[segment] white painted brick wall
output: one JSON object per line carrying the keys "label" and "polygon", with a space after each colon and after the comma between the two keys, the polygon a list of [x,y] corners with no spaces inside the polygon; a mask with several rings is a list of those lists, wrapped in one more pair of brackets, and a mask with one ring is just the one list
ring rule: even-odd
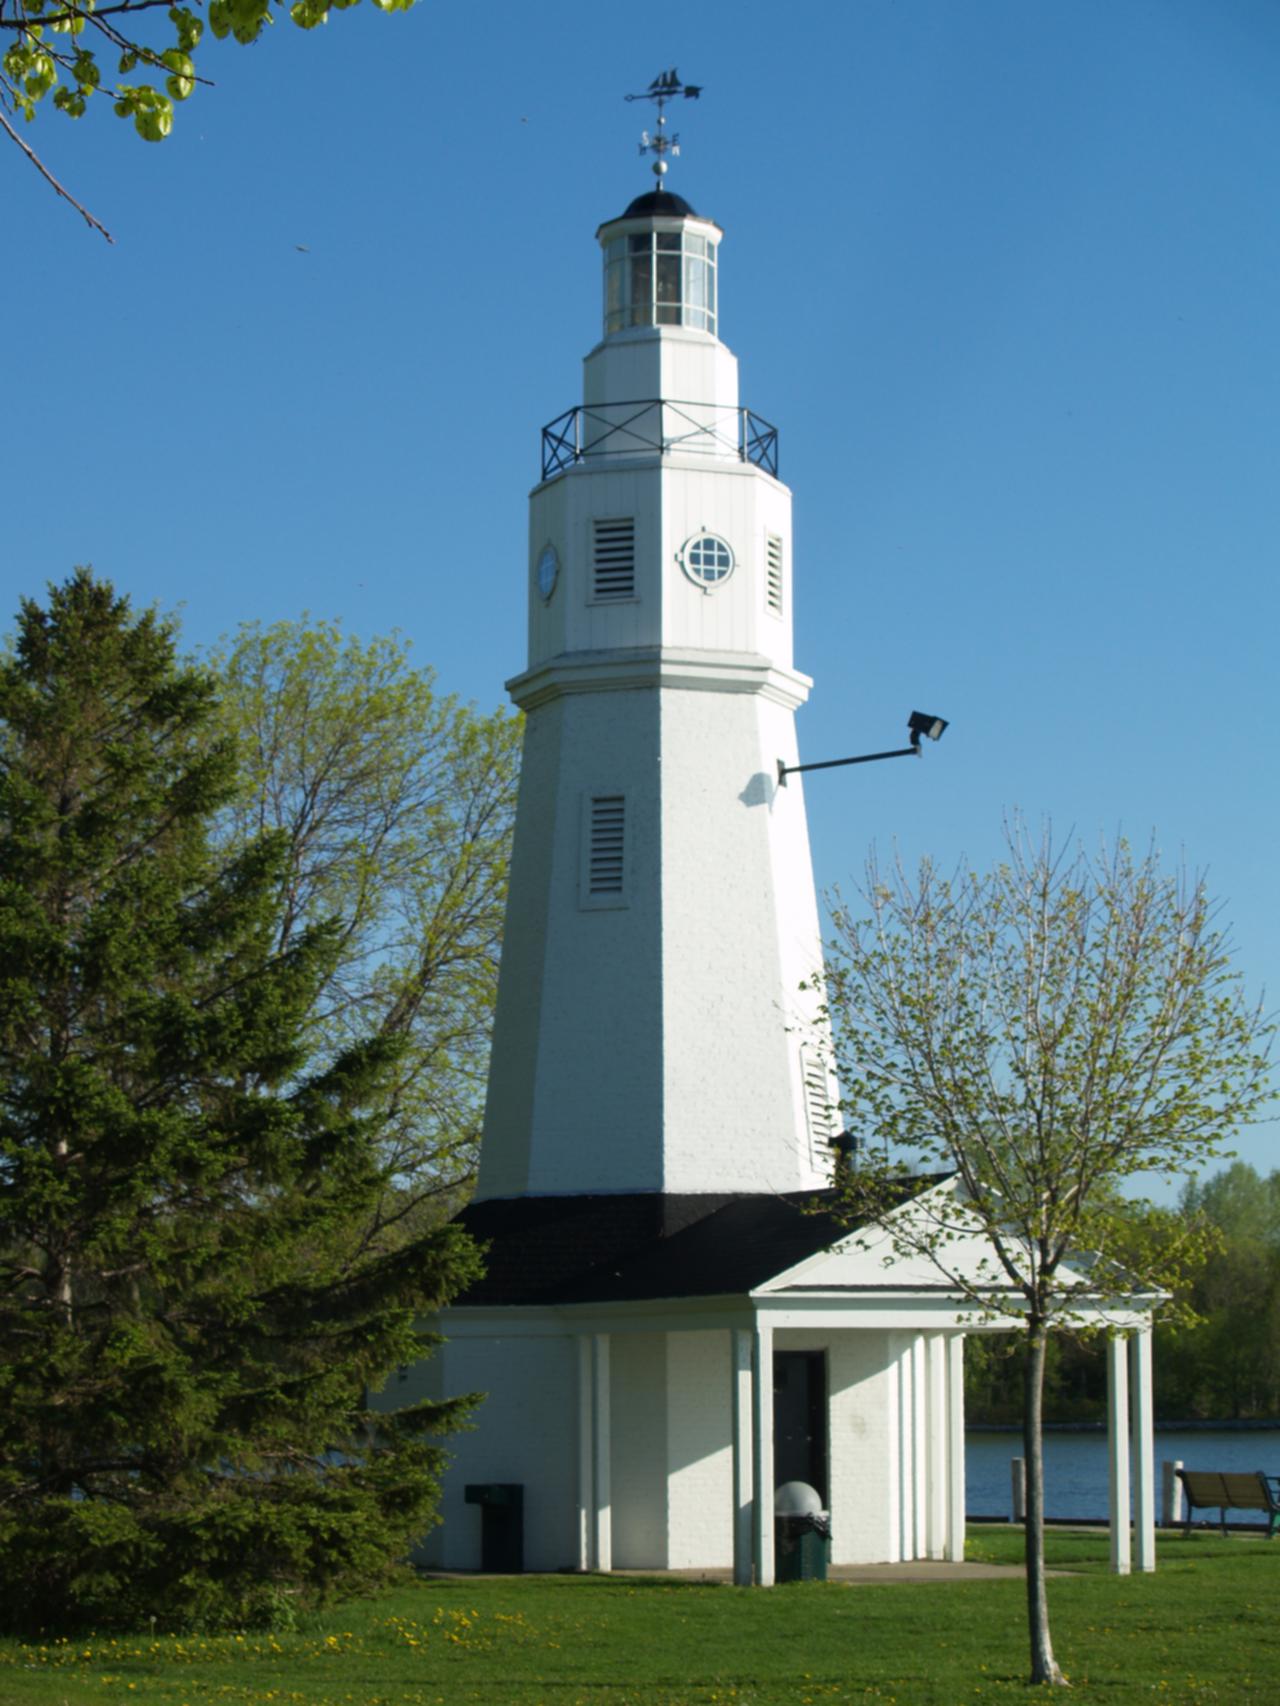
{"label": "white painted brick wall", "polygon": [[667,1388],[666,1335],[658,1333],[614,1334],[611,1341],[611,1380],[613,1535],[613,1560],[616,1568],[665,1569],[668,1565],[667,1534]]}
{"label": "white painted brick wall", "polygon": [[[613,1334],[611,1340],[612,1557],[618,1569],[727,1568],[732,1564],[732,1465],[729,1332]],[[534,1571],[574,1567],[577,1559],[577,1370],[575,1337],[455,1338],[431,1359],[390,1383],[385,1398],[394,1405],[478,1388],[490,1394],[476,1414],[477,1430],[446,1441],[454,1460],[443,1484],[442,1521],[416,1555],[433,1567],[475,1569],[480,1563],[480,1512],[463,1501],[468,1482],[511,1481],[525,1485],[526,1565]],[[901,1449],[899,1405],[911,1402],[910,1386],[901,1387],[916,1335],[875,1330],[812,1333],[781,1329],[775,1336],[775,1350],[821,1350],[827,1354],[833,1563],[883,1563],[913,1552],[918,1521],[913,1492],[923,1481]],[[946,1427],[945,1404],[930,1418]]]}
{"label": "white painted brick wall", "polygon": [[[489,1394],[473,1414],[476,1431],[452,1435],[444,1442],[452,1457],[441,1504],[442,1524],[427,1537],[416,1558],[431,1567],[454,1569],[480,1568],[481,1509],[464,1503],[464,1485],[479,1482],[516,1482],[524,1485],[525,1565],[529,1570],[558,1570],[577,1565],[577,1457],[576,1340],[566,1337],[459,1338],[449,1342],[410,1374],[424,1396],[482,1390]],[[388,1397],[399,1403],[416,1394],[412,1385],[389,1388]]]}
{"label": "white painted brick wall", "polygon": [[785,1330],[775,1334],[775,1350],[824,1350],[828,1356],[830,1504],[833,1530],[831,1560],[838,1564],[884,1562],[894,1558],[892,1481],[896,1468],[896,1440],[892,1437],[890,1395],[895,1351],[890,1334],[876,1330],[826,1334]]}
{"label": "white painted brick wall", "polygon": [[667,1466],[670,1479],[669,1568],[724,1568],[732,1563],[732,1485],[730,1335],[727,1330],[670,1334],[668,1338],[668,1421]]}

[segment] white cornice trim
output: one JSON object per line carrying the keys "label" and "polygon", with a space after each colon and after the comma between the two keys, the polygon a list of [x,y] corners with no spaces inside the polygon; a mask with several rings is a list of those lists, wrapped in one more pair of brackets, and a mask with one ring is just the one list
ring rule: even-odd
{"label": "white cornice trim", "polygon": [[[570,478],[610,475],[621,472],[658,469],[664,474],[672,472],[714,473],[719,477],[758,478],[790,496],[790,487],[758,464],[743,460],[736,452],[727,450],[723,453],[664,451],[654,449],[633,453],[584,453],[582,458],[534,485],[529,492],[530,499],[557,482]],[[587,408],[617,407],[615,404],[587,404]],[[715,404],[697,404],[696,407],[717,408]]]}
{"label": "white cornice trim", "polygon": [[639,647],[562,654],[505,682],[514,702],[525,711],[569,694],[655,687],[758,694],[792,711],[806,702],[813,679],[799,672],[779,667],[760,654],[659,647]]}
{"label": "white cornice trim", "polygon": [[625,213],[602,223],[597,229],[596,238],[603,245],[616,236],[653,230],[676,231],[686,227],[715,234],[714,239],[717,246],[724,236],[723,230],[713,220],[693,213],[681,214],[674,211],[629,216]]}

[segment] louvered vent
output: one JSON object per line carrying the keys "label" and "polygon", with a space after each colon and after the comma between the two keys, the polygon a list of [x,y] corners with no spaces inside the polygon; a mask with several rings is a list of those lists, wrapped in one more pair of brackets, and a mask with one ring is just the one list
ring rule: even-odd
{"label": "louvered vent", "polygon": [[780,616],[783,612],[783,543],[780,537],[768,535],[766,539],[766,603],[769,610]]}
{"label": "louvered vent", "polygon": [[835,1130],[835,1110],[832,1105],[831,1084],[825,1062],[805,1048],[801,1055],[804,1095],[812,1155],[816,1157],[825,1145],[829,1145]]}
{"label": "louvered vent", "polygon": [[622,896],[624,879],[625,799],[622,795],[592,796],[590,810],[587,886],[588,897],[595,898]]}
{"label": "louvered vent", "polygon": [[635,596],[635,518],[607,520],[595,520],[593,526],[593,601],[598,602],[629,600]]}

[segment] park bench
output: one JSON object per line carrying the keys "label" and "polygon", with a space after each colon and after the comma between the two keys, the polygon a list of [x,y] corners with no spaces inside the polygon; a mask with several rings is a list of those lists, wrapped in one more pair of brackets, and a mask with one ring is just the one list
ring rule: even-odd
{"label": "park bench", "polygon": [[1263,1511],[1268,1517],[1268,1538],[1274,1537],[1280,1513],[1280,1478],[1267,1476],[1264,1472],[1216,1472],[1181,1469],[1176,1471],[1183,1487],[1185,1502],[1184,1535],[1189,1534],[1193,1509],[1219,1508],[1223,1536],[1227,1534],[1226,1511],[1230,1509]]}

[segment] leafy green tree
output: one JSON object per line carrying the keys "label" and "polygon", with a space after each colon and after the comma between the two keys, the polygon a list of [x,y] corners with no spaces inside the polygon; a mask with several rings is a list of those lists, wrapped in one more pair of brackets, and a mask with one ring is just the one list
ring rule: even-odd
{"label": "leafy green tree", "polygon": [[270,830],[284,840],[285,856],[279,872],[277,948],[282,951],[326,917],[342,918],[337,954],[308,1016],[308,1042],[318,1056],[331,1059],[363,1035],[399,1042],[387,1120],[379,1138],[388,1181],[370,1231],[377,1240],[399,1239],[458,1202],[475,1173],[519,773],[519,721],[502,710],[487,716],[437,692],[432,671],[413,666],[406,646],[393,636],[363,642],[330,623],[305,621],[246,626],[213,662],[221,688],[220,718],[241,752],[241,787],[218,821],[221,842],[236,851]]}
{"label": "leafy green tree", "polygon": [[[959,1292],[990,1308],[990,1293],[969,1285],[952,1252],[976,1230],[993,1253],[982,1282],[999,1286],[1024,1329],[1023,1428],[1027,1475],[1026,1559],[1032,1682],[1061,1683],[1050,1636],[1044,1571],[1042,1405],[1049,1332],[1079,1319],[1082,1303],[1093,1309],[1168,1284],[1197,1240],[1193,1222],[1171,1239],[1169,1216],[1121,1198],[1119,1188],[1146,1173],[1194,1172],[1266,1098],[1269,1025],[1243,997],[1203,882],[1162,875],[1154,852],[1137,859],[1124,844],[1098,858],[1056,852],[1047,833],[1038,843],[1013,829],[1005,862],[986,876],[964,869],[948,881],[926,860],[917,876],[869,865],[865,917],[840,905],[827,983],[850,1127],[868,1140],[871,1159],[847,1184],[852,1214],[881,1220],[902,1252],[925,1253]],[[916,1217],[885,1214],[894,1180],[907,1164],[957,1173],[961,1207],[945,1193],[925,1193]]]}
{"label": "leafy green tree", "polygon": [[0,665],[0,1619],[13,1629],[246,1623],[381,1582],[433,1516],[440,1452],[425,1440],[458,1420],[456,1401],[373,1415],[364,1394],[424,1351],[414,1320],[471,1275],[475,1255],[456,1231],[442,1228],[388,1253],[369,1249],[365,1228],[387,1181],[380,1148],[400,1045],[386,1034],[355,1038],[313,1064],[307,1046],[311,1015],[341,953],[342,924],[327,918],[282,937],[280,893],[289,850],[279,833],[263,834],[227,859],[209,830],[235,797],[237,753],[220,728],[211,676],[176,662],[173,627],[80,571],[41,605],[23,603],[14,647]]}
{"label": "leafy green tree", "polygon": [[1280,1170],[1265,1178],[1238,1160],[1209,1179],[1191,1181],[1182,1192],[1182,1215],[1207,1223],[1216,1235],[1214,1251],[1188,1288],[1188,1303],[1197,1321],[1188,1331],[1163,1331],[1158,1340],[1157,1382],[1162,1413],[1176,1417],[1202,1419],[1266,1418],[1280,1415]]}
{"label": "leafy green tree", "polygon": [[[1143,1269],[1142,1249],[1150,1245],[1179,1251],[1178,1263],[1170,1265],[1167,1278],[1177,1289],[1163,1306],[1155,1328],[1155,1402],[1157,1419],[1171,1419],[1199,1414],[1177,1399],[1173,1367],[1196,1362],[1204,1322],[1201,1313],[1201,1279],[1220,1246],[1220,1235],[1210,1219],[1198,1210],[1145,1204],[1139,1208],[1119,1197],[1115,1206],[1119,1234],[1132,1224],[1139,1247],[1137,1256],[1120,1258],[1128,1269]],[[1043,1415],[1054,1422],[1103,1422],[1107,1416],[1108,1380],[1103,1334],[1095,1331],[1072,1331],[1067,1321],[1045,1343]],[[1008,1424],[1020,1420],[1023,1408],[1025,1335],[979,1335],[967,1341],[965,1359],[965,1413],[972,1421]]]}
{"label": "leafy green tree", "polygon": [[[15,121],[31,122],[46,101],[70,119],[82,118],[95,94],[110,94],[115,115],[131,120],[138,135],[149,142],[163,141],[173,129],[174,107],[210,81],[197,72],[205,26],[198,10],[166,0],[0,0],[0,42],[8,41],[0,62],[0,128],[28,157],[58,194],[70,202],[88,223],[111,242],[110,234],[54,177],[18,131]],[[208,23],[212,36],[246,45],[256,42],[264,29],[282,15],[303,30],[328,22],[332,10],[348,9],[360,0],[295,0],[286,8],[277,0],[209,0]],[[384,13],[408,10],[415,0],[371,0]]]}
{"label": "leafy green tree", "polygon": [[[1106,1418],[1107,1384],[1105,1361],[1097,1334],[1061,1332],[1051,1335],[1046,1344],[1042,1411],[1047,1422],[1092,1422]],[[1025,1335],[988,1334],[971,1336],[965,1347],[965,1414],[968,1421],[980,1425],[984,1423],[1008,1425],[1020,1422],[1023,1412]]]}

